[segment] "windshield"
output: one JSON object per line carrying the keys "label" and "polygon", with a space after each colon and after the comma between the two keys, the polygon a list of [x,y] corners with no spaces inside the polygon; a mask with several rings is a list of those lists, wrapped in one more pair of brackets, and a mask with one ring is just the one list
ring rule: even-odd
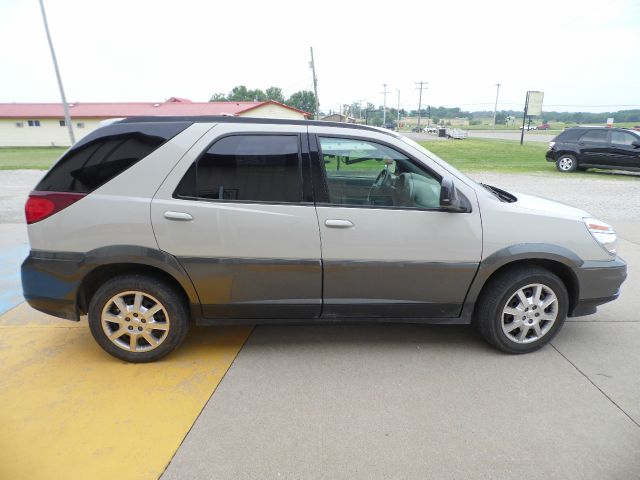
{"label": "windshield", "polygon": [[400,136],[401,140],[442,165],[446,167],[446,169],[462,180],[471,184],[475,186],[480,186],[480,184],[463,173],[430,151],[425,148],[421,145],[413,140],[405,136]]}

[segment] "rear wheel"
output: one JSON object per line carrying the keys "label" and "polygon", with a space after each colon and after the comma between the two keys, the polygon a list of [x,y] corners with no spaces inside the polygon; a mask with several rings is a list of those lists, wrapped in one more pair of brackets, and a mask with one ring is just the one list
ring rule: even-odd
{"label": "rear wheel", "polygon": [[578,167],[578,163],[574,155],[564,154],[557,159],[556,164],[557,169],[561,172],[571,172],[575,171]]}
{"label": "rear wheel", "polygon": [[93,296],[89,305],[88,318],[91,332],[98,344],[109,354],[123,360],[136,363],[155,361],[165,356],[177,347],[184,339],[188,330],[188,312],[183,299],[171,286],[153,277],[132,274],[115,277],[104,283]]}
{"label": "rear wheel", "polygon": [[556,275],[545,269],[534,266],[523,266],[508,270],[491,279],[484,289],[477,306],[475,321],[483,337],[492,345],[504,352],[516,354],[532,352],[540,348],[550,341],[563,325],[568,311],[568,295],[565,285]]}

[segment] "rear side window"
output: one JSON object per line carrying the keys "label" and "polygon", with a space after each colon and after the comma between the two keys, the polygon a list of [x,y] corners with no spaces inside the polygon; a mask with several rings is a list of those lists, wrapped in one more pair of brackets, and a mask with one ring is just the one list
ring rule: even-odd
{"label": "rear side window", "polygon": [[235,135],[222,138],[214,143],[189,169],[178,186],[174,196],[181,198],[199,198],[213,200],[236,201],[283,202],[300,202],[302,198],[302,186],[300,164],[299,139],[298,135]]}
{"label": "rear side window", "polygon": [[38,185],[35,190],[44,191],[89,193],[106,183],[154,151],[168,140],[186,128],[190,124],[185,122],[136,124],[132,123],[114,124],[98,129],[73,146],[52,168]]}
{"label": "rear side window", "polygon": [[566,130],[560,134],[555,138],[555,141],[572,142],[576,142],[584,132],[584,129],[571,128]]}
{"label": "rear side window", "polygon": [[604,130],[593,130],[589,131],[582,136],[580,140],[583,142],[594,143],[607,143],[608,131]]}

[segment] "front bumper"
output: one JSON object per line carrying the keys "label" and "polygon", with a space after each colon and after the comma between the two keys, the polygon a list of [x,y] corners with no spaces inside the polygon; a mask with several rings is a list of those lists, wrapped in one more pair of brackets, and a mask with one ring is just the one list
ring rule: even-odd
{"label": "front bumper", "polygon": [[555,162],[556,161],[556,157],[555,152],[551,149],[547,150],[547,151],[545,156],[547,161],[551,162]]}
{"label": "front bumper", "polygon": [[617,256],[615,259],[608,261],[586,261],[579,267],[574,270],[578,279],[579,289],[579,298],[569,315],[571,317],[581,316],[595,313],[598,306],[617,299],[620,294],[620,288],[627,276],[627,264]]}

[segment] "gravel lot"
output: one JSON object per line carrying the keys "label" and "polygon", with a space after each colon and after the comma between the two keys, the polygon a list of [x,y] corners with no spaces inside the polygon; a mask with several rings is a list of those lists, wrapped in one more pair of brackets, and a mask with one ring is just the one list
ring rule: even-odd
{"label": "gravel lot", "polygon": [[0,170],[0,224],[13,223],[24,223],[24,205],[29,192],[34,188],[37,183],[43,176],[46,171],[32,170]]}

